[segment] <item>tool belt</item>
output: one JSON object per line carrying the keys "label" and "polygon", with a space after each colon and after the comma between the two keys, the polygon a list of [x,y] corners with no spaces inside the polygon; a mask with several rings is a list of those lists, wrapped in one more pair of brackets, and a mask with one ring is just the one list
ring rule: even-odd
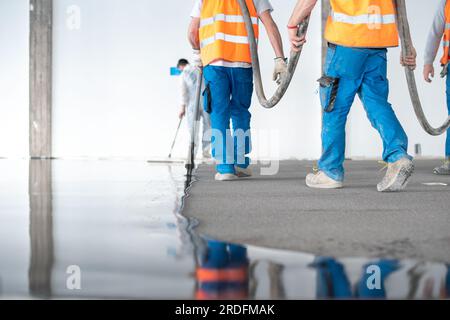
{"label": "tool belt", "polygon": [[446,65],[442,65],[442,69],[443,68],[440,74],[441,78],[445,78],[446,77],[448,73],[448,69],[449,63],[444,64]]}

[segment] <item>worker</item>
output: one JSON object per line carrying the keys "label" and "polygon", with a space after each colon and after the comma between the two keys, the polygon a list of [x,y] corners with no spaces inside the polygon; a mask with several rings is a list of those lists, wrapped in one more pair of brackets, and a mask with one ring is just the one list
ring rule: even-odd
{"label": "worker", "polygon": [[[398,191],[404,189],[414,169],[412,157],[407,154],[408,138],[388,101],[389,84],[387,78],[387,48],[398,46],[399,42],[395,16],[395,8],[392,1],[378,0],[330,0],[331,10],[327,23],[325,37],[328,42],[328,50],[324,70],[324,75],[320,80],[320,95],[323,111],[322,144],[323,152],[318,165],[318,172],[307,175],[306,184],[311,188],[334,189],[343,187],[344,173],[343,163],[345,156],[345,132],[347,117],[357,93],[362,102],[372,125],[380,134],[384,147],[383,158],[387,165],[387,173],[377,187],[379,192]],[[298,25],[311,14],[318,0],[299,0],[289,21],[288,28],[292,49],[298,51],[300,45],[305,44],[306,38],[297,36]],[[402,65],[416,68],[416,56],[414,48],[413,54],[401,59]]]}
{"label": "worker", "polygon": [[[205,110],[211,115],[212,133],[212,149],[216,164],[217,173],[215,179],[219,181],[228,181],[244,177],[250,177],[252,173],[249,167],[250,161],[248,155],[251,151],[251,144],[250,123],[251,117],[250,108],[253,90],[253,74],[251,66],[251,53],[243,17],[239,4],[237,0],[196,0],[191,16],[192,20],[189,29],[189,39],[194,51],[194,55],[199,64],[203,65],[206,87],[203,93]],[[273,8],[268,0],[246,0],[251,16],[256,37],[259,33],[259,20],[263,22],[276,56],[275,63],[274,80],[280,83],[287,73],[287,65],[282,46],[282,39],[278,28],[271,15]],[[233,125],[233,133],[230,129],[230,119]]]}
{"label": "worker", "polygon": [[[448,77],[448,66],[450,59],[450,53],[449,49],[450,39],[450,1],[445,0],[441,0],[430,31],[429,34],[426,47],[424,61],[424,69],[423,74],[426,82],[431,83],[435,73],[434,64],[442,38],[443,38],[444,51],[443,56],[441,59],[441,65],[443,66],[443,70],[441,76],[446,78],[447,107],[450,115],[450,77]],[[446,147],[446,157],[443,165],[434,169],[434,173],[440,175],[450,175],[450,128],[447,132]]]}
{"label": "worker", "polygon": [[201,256],[196,271],[197,290],[196,295],[196,300],[244,300],[249,298],[249,262],[246,248],[242,246],[208,239],[203,239],[206,243],[206,249]]}
{"label": "worker", "polygon": [[[393,273],[400,269],[400,262],[396,260],[383,259],[376,261],[365,263],[362,268],[362,273],[356,284],[352,285],[351,278],[347,273],[347,269],[343,262],[341,262],[334,258],[328,257],[316,257],[311,266],[313,268],[317,270],[317,299],[350,299],[354,298],[363,299],[385,299],[388,297],[386,287],[386,282]],[[372,281],[372,277],[375,275],[371,268],[376,268],[379,272],[379,277],[378,281]],[[368,284],[373,284],[379,284],[379,287],[369,287]]]}
{"label": "worker", "polygon": [[[199,70],[196,68],[190,65],[187,59],[180,59],[177,64],[177,68],[181,73],[180,81],[181,91],[181,107],[179,113],[179,118],[181,119],[187,115],[188,127],[190,133],[194,132],[193,128],[195,121],[194,116],[196,105],[195,106],[197,86],[199,79]],[[208,159],[211,158],[210,149],[210,139],[211,127],[209,114],[203,111],[202,104],[199,109],[203,129],[202,140],[202,154],[204,159]],[[197,145],[198,137],[195,140],[195,149],[194,154],[197,155]]]}

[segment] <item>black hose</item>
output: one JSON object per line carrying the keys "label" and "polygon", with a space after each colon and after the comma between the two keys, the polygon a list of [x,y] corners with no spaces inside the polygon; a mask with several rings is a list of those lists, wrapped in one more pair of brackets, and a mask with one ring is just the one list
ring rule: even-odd
{"label": "black hose", "polygon": [[[450,125],[450,117],[447,118],[443,125],[437,128],[432,127],[425,115],[420,99],[417,88],[414,72],[411,68],[405,66],[405,72],[409,91],[414,110],[418,120],[423,129],[429,134],[433,136],[439,136],[446,132]],[[396,6],[398,30],[400,35],[403,57],[411,55],[413,46],[412,43],[412,39],[407,14],[405,0],[393,0]]]}
{"label": "black hose", "polygon": [[[255,90],[259,101],[262,106],[269,109],[278,104],[286,92],[292,80],[294,74],[302,51],[303,45],[299,47],[299,51],[297,52],[292,51],[289,61],[287,75],[283,78],[281,83],[274,94],[270,99],[266,98],[263,87],[257,46],[255,34],[253,27],[253,23],[250,16],[250,13],[245,0],[237,0],[240,6],[242,11],[247,32],[250,46],[254,79],[255,83]],[[298,32],[299,37],[307,33],[309,22],[309,16],[300,26]]]}

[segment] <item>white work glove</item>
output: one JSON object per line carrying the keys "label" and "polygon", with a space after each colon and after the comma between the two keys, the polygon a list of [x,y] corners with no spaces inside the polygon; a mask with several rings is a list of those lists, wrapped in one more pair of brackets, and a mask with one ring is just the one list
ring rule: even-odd
{"label": "white work glove", "polygon": [[275,66],[273,76],[273,81],[276,81],[277,84],[280,85],[287,75],[288,70],[287,59],[279,57],[275,59]]}
{"label": "white work glove", "polygon": [[198,50],[194,49],[193,52],[192,62],[193,66],[201,68],[203,66],[201,58],[200,50]]}

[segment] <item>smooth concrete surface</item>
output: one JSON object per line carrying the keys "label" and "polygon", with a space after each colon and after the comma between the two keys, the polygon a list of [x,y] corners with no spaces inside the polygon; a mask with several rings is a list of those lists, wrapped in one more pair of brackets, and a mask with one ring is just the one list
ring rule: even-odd
{"label": "smooth concrete surface", "polygon": [[[65,299],[131,298],[144,299],[269,299],[386,298],[391,299],[448,298],[450,291],[450,270],[448,265],[439,262],[408,260],[390,261],[360,257],[342,259],[326,258],[300,252],[276,250],[253,246],[233,245],[202,236],[179,212],[184,201],[185,169],[182,165],[153,164],[137,161],[88,161],[62,160],[52,161],[0,160],[0,298]],[[205,282],[196,271],[200,268],[218,271],[238,268],[246,275],[237,286],[235,281]],[[383,289],[362,293],[355,289],[365,284],[368,266],[380,266],[383,271],[386,264],[395,266],[395,271],[380,273],[380,282],[384,284]],[[271,233],[267,232],[269,246],[277,246],[277,237],[270,241]],[[216,200],[212,197],[206,208],[214,206]]]}
{"label": "smooth concrete surface", "polygon": [[189,191],[190,195],[184,209],[184,214],[199,220],[198,232],[221,240],[273,248],[287,249],[321,255],[339,257],[356,257],[413,259],[429,261],[450,262],[450,177],[432,175],[432,169],[441,162],[433,160],[417,160],[416,171],[406,191],[398,193],[383,194],[376,191],[376,185],[384,175],[384,171],[379,170],[383,167],[376,161],[347,161],[346,166],[347,172],[344,190],[313,190],[305,187],[305,175],[312,170],[313,162],[281,161],[279,173],[273,176],[260,176],[260,166],[253,166],[255,177],[231,182],[214,182],[213,177],[214,170],[212,166],[202,165],[197,172],[197,181]]}

